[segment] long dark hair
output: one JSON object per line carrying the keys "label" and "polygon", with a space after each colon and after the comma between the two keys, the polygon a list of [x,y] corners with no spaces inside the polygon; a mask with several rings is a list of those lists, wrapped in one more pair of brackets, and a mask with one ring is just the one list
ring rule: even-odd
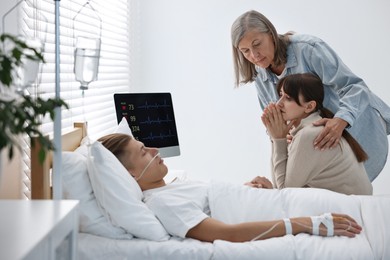
{"label": "long dark hair", "polygon": [[[324,88],[321,79],[317,76],[313,74],[309,73],[304,73],[300,74],[295,74],[289,75],[283,78],[277,83],[277,89],[279,94],[283,87],[283,91],[299,105],[301,105],[299,98],[300,94],[305,102],[314,101],[316,102],[316,107],[312,112],[318,111],[320,112],[320,116],[324,118],[333,118],[334,114],[327,108],[323,107],[324,93]],[[351,135],[348,131],[344,129],[342,135],[346,140],[352,149],[359,163],[367,160],[368,156],[360,145]]]}

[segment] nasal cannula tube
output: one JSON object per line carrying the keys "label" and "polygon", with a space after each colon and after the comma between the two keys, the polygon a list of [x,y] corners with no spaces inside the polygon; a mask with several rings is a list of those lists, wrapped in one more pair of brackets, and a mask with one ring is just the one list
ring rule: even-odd
{"label": "nasal cannula tube", "polygon": [[146,166],[141,173],[137,179],[136,177],[136,181],[140,180],[141,178],[149,167],[154,160],[159,156],[160,156],[160,153],[157,153],[149,162]]}

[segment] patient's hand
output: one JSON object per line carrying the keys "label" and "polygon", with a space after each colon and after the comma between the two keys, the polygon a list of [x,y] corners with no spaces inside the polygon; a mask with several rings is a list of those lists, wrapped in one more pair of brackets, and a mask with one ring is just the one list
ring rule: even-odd
{"label": "patient's hand", "polygon": [[245,185],[255,188],[263,188],[272,189],[273,187],[272,183],[265,177],[260,176],[256,176],[252,181],[248,182],[245,183]]}

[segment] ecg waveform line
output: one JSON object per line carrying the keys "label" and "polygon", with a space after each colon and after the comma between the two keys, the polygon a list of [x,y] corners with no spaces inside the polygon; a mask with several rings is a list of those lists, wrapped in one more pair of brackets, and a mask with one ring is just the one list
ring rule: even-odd
{"label": "ecg waveform line", "polygon": [[147,120],[143,121],[142,120],[139,124],[141,125],[142,123],[143,125],[146,124],[150,125],[154,124],[169,123],[174,121],[168,117],[170,116],[167,113],[166,118],[167,119],[160,119],[159,117],[156,119],[150,119],[149,115],[147,118]]}
{"label": "ecg waveform line", "polygon": [[141,139],[144,140],[152,140],[159,139],[164,140],[162,139],[172,138],[176,136],[174,133],[173,135],[170,129],[168,134],[159,133],[161,134],[157,135],[154,135],[153,132],[149,132],[151,133],[147,136]]}
{"label": "ecg waveform line", "polygon": [[152,109],[165,108],[169,108],[171,107],[170,103],[169,105],[165,99],[164,102],[161,104],[156,103],[154,104],[149,104],[148,101],[145,101],[145,104],[141,105],[140,105],[136,108],[143,109]]}

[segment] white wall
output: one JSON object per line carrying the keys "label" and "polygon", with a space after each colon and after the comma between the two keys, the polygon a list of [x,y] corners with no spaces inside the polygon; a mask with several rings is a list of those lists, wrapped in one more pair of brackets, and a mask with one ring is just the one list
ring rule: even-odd
{"label": "white wall", "polygon": [[[233,69],[230,42],[230,27],[235,18],[247,10],[255,9],[266,15],[274,24],[280,33],[291,30],[301,33],[313,34],[322,38],[332,46],[355,73],[363,78],[373,91],[390,104],[390,92],[387,80],[390,39],[388,26],[390,22],[390,2],[383,0],[367,1],[363,0],[347,1],[328,0],[319,5],[318,1],[302,0],[291,1],[287,0],[276,1],[254,0],[239,1],[231,0],[195,0],[191,1],[173,0],[137,0],[140,10],[139,29],[140,49],[136,51],[139,56],[135,59],[137,70],[133,80],[133,91],[168,91],[172,93],[182,154],[180,157],[168,158],[164,161],[172,169],[184,169],[193,177],[201,180],[220,179],[242,183],[257,175],[270,176],[269,160],[270,156],[270,144],[260,120],[261,111],[257,101],[255,90],[251,85],[237,89],[233,89]],[[387,166],[380,176],[374,182],[374,194],[389,193],[386,183],[390,183],[390,166]]]}

